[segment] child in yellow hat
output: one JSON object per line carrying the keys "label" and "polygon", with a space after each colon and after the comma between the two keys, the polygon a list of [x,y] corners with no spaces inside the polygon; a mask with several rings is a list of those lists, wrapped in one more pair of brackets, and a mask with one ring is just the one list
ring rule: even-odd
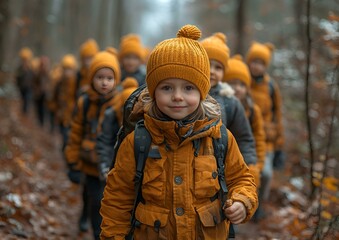
{"label": "child in yellow hat", "polygon": [[27,114],[30,104],[32,100],[32,86],[34,77],[34,73],[32,69],[31,63],[32,57],[33,59],[33,54],[30,48],[26,47],[25,47],[20,50],[19,54],[21,62],[16,72],[16,83],[20,92],[22,103],[22,113]]}
{"label": "child in yellow hat", "polygon": [[[259,198],[262,202],[269,199],[270,185],[273,174],[273,168],[275,164],[278,167],[282,167],[284,162],[284,155],[282,151],[284,141],[282,121],[282,102],[279,88],[277,84],[275,84],[267,72],[271,59],[271,55],[275,47],[270,43],[261,44],[263,43],[253,42],[248,51],[246,61],[250,71],[251,77],[251,91],[254,101],[260,108],[263,116],[266,139],[266,143],[267,153],[264,168],[262,172],[261,186],[259,194]],[[257,217],[261,218],[264,214],[261,207],[258,210]]]}
{"label": "child in yellow hat", "polygon": [[143,67],[144,62],[145,58],[145,49],[141,42],[140,36],[136,34],[129,34],[122,37],[120,44],[119,54],[120,64],[121,62],[122,82],[127,77],[134,77],[138,82],[139,87],[145,83],[145,73]]}
{"label": "child in yellow hat", "polygon": [[240,55],[236,55],[232,58],[228,60],[228,68],[225,74],[224,79],[235,91],[235,96],[240,100],[244,107],[248,120],[249,120],[252,132],[255,139],[257,158],[257,168],[250,172],[254,175],[258,189],[260,186],[260,174],[263,168],[266,154],[266,150],[265,135],[262,115],[259,106],[254,103],[250,94],[250,89],[251,79],[248,67],[242,60],[242,58]]}
{"label": "child in yellow hat", "polygon": [[88,77],[88,73],[91,62],[94,56],[99,52],[99,48],[97,42],[93,39],[90,38],[82,44],[80,48],[80,52],[81,66],[79,71],[77,74],[77,96],[81,95],[81,93],[86,91],[90,87],[91,81]]}
{"label": "child in yellow hat", "polygon": [[234,92],[230,86],[226,83],[222,83],[223,80],[228,67],[229,53],[229,49],[226,43],[226,37],[223,33],[219,32],[202,40],[201,43],[208,55],[210,64],[210,78],[211,88],[208,93],[215,99],[216,99],[221,106],[221,118],[225,126],[231,131],[235,138],[246,163],[250,166],[255,165],[257,161],[255,146],[253,135],[242,104],[239,101],[234,95]]}
{"label": "child in yellow hat", "polygon": [[[220,167],[218,176],[218,165],[214,156],[213,139],[221,139],[221,132],[220,109],[216,101],[208,96],[210,85],[209,74],[210,76],[209,60],[205,50],[198,41],[201,35],[200,30],[195,26],[187,25],[178,30],[177,37],[160,42],[151,53],[147,65],[147,90],[140,97],[144,104],[144,122],[146,130],[150,133],[152,143],[148,157],[145,162],[141,189],[142,193],[142,199],[136,207],[135,218],[137,225],[134,232],[134,239],[227,239],[230,221],[236,224],[248,221],[257,207],[256,187],[232,134],[228,131],[227,155],[224,160],[218,159],[226,165],[224,172]],[[134,178],[136,174],[136,166],[134,152],[134,132],[126,136],[120,146],[114,167],[108,175],[100,212],[103,217],[101,239],[124,239],[131,229],[131,213],[135,199]],[[234,202],[227,205],[217,196],[221,187],[217,179],[223,180],[224,173],[229,192],[228,197]]]}
{"label": "child in yellow hat", "polygon": [[98,160],[95,149],[98,124],[100,118],[104,113],[107,108],[111,107],[114,95],[114,89],[120,80],[120,67],[117,58],[112,54],[106,51],[103,51],[96,54],[91,63],[88,73],[88,78],[91,79],[90,88],[78,98],[75,115],[73,117],[68,141],[64,152],[70,170],[68,175],[71,181],[77,183],[81,180],[78,179],[80,170],[85,176],[84,187],[86,191],[87,201],[89,205],[89,213],[93,234],[95,239],[99,239],[101,218],[99,212],[101,200],[105,183],[99,179]]}

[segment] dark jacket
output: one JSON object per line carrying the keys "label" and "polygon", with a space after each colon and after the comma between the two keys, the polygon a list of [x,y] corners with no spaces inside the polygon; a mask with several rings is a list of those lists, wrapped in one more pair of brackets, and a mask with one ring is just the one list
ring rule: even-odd
{"label": "dark jacket", "polygon": [[257,158],[254,138],[245,112],[243,107],[241,103],[237,98],[233,96],[233,91],[228,84],[222,83],[212,87],[209,93],[214,99],[216,99],[221,106],[222,121],[226,126],[230,130],[234,136],[245,161],[248,165],[252,164],[256,164]]}
{"label": "dark jacket", "polygon": [[121,69],[121,78],[122,82],[126,77],[133,77],[138,81],[138,85],[140,86],[144,84],[145,84],[146,75],[145,70],[141,67],[139,67],[139,68],[136,72],[132,73],[128,73],[123,69]]}
{"label": "dark jacket", "polygon": [[100,123],[101,128],[97,136],[96,143],[96,151],[98,159],[100,175],[107,173],[111,165],[113,157],[114,147],[119,129],[119,121],[116,112],[113,107],[111,107],[105,110],[103,119],[101,125]]}

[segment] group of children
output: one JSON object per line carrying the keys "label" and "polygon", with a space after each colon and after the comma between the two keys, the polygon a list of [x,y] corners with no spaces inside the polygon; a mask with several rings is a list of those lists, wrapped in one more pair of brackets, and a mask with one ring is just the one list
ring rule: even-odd
{"label": "group of children", "polygon": [[[75,56],[67,55],[61,60],[61,70],[51,99],[64,139],[64,155],[69,169],[68,176],[73,183],[83,183],[83,209],[79,224],[80,230],[87,230],[86,219],[90,220],[95,239],[124,239],[129,233],[136,239],[227,239],[231,223],[238,224],[246,222],[255,214],[259,220],[264,214],[260,203],[268,199],[274,161],[282,161],[283,130],[281,120],[281,100],[278,87],[270,78],[267,72],[273,48],[270,44],[253,43],[246,57],[246,63],[239,54],[231,58],[225,34],[217,33],[200,41],[201,33],[197,26],[187,25],[178,30],[177,37],[161,41],[148,56],[137,34],[123,36],[118,53],[113,47],[100,52],[94,40],[90,39],[81,46],[80,52],[82,67],[77,74]],[[130,133],[124,138],[116,154],[114,165],[111,170],[115,144],[121,124],[128,119],[123,119],[124,104],[132,92],[146,83],[145,87],[135,101],[135,111],[141,113],[144,126],[151,138],[150,149],[147,153],[141,176],[141,200],[135,207],[136,191],[136,172],[138,168],[135,153],[135,133]],[[216,148],[215,141],[219,140],[227,137],[226,145]],[[143,66],[146,57],[147,61],[145,73]],[[18,74],[18,88],[22,75]],[[18,73],[25,69],[25,63]],[[228,130],[223,131],[223,124]]]}

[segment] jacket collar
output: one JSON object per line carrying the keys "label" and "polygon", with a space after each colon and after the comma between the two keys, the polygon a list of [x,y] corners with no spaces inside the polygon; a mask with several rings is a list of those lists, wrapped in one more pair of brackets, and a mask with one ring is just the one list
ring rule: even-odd
{"label": "jacket collar", "polygon": [[180,146],[184,145],[193,140],[209,136],[215,138],[220,138],[220,132],[219,130],[222,123],[219,119],[207,119],[199,120],[187,125],[183,126],[179,126],[176,121],[161,121],[151,117],[147,114],[144,113],[145,125],[152,137],[153,142],[158,145],[165,143],[170,146],[170,148],[174,150]]}

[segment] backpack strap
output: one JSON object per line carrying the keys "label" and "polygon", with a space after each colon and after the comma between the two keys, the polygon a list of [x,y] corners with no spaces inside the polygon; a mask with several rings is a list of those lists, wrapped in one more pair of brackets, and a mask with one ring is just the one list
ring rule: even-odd
{"label": "backpack strap", "polygon": [[254,119],[254,106],[252,105],[253,106],[249,106],[249,112],[250,110],[249,119],[248,117],[250,124],[251,128],[252,128],[252,124]]}
{"label": "backpack strap", "polygon": [[87,113],[89,109],[90,101],[89,97],[87,93],[83,93],[82,95],[83,99],[83,123],[85,124],[87,117]]}
{"label": "backpack strap", "polygon": [[128,237],[133,237],[134,230],[138,223],[135,217],[135,212],[138,205],[141,200],[142,202],[142,194],[141,189],[143,177],[143,173],[145,165],[146,160],[148,156],[149,151],[152,139],[150,134],[146,128],[145,129],[144,121],[143,119],[136,123],[134,134],[134,152],[136,164],[136,170],[134,182],[135,194],[135,198],[131,216],[131,228],[126,238],[127,239],[133,239]]}
{"label": "backpack strap", "polygon": [[275,91],[274,84],[273,80],[269,79],[269,83],[268,81],[269,87],[269,92],[271,99],[272,103],[272,107],[271,110],[273,114],[273,120],[274,118],[274,113],[276,109],[275,102]]}
{"label": "backpack strap", "polygon": [[227,130],[224,124],[220,127],[221,134],[221,138],[217,139],[213,138],[213,142],[214,154],[217,160],[218,176],[219,185],[220,185],[219,197],[223,206],[226,200],[226,197],[228,193],[228,190],[226,185],[225,176],[225,158],[227,154],[228,144],[228,137]]}
{"label": "backpack strap", "polygon": [[[214,154],[216,158],[217,162],[218,172],[218,179],[220,187],[219,193],[218,193],[221,204],[222,207],[224,206],[228,192],[228,189],[226,183],[225,176],[225,172],[226,164],[225,159],[227,155],[228,147],[228,135],[226,127],[223,123],[220,128],[221,134],[221,138],[217,139],[213,138],[213,142]],[[231,222],[229,229],[229,234],[228,238],[235,238],[235,233],[234,228],[232,223]],[[220,212],[221,210],[221,215],[225,220],[226,216],[224,214],[223,210],[221,207]]]}

